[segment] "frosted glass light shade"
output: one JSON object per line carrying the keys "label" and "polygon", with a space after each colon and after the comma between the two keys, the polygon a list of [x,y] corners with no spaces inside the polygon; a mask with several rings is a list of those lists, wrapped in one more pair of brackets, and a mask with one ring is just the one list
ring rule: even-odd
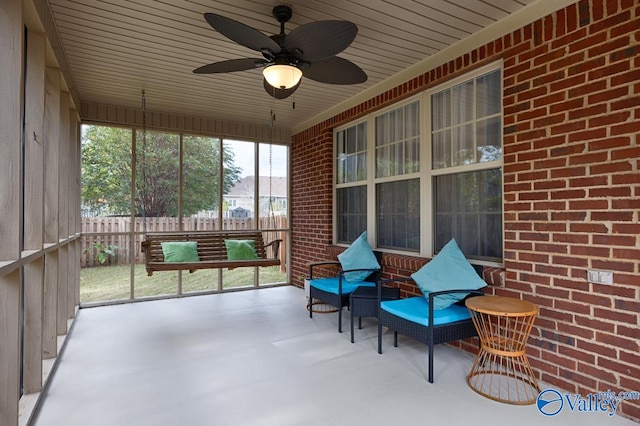
{"label": "frosted glass light shade", "polygon": [[288,89],[294,87],[300,80],[302,76],[302,71],[296,67],[289,65],[282,65],[277,64],[271,65],[263,69],[263,76],[271,86],[281,89]]}

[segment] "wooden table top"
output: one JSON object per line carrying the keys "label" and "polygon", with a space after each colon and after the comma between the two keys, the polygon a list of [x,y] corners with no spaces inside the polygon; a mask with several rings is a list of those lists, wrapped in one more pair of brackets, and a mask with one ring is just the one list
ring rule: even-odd
{"label": "wooden table top", "polygon": [[539,310],[538,306],[530,302],[523,300],[509,297],[497,296],[475,296],[467,299],[465,303],[468,309],[478,312],[487,314],[512,317],[513,316],[521,316],[536,315]]}

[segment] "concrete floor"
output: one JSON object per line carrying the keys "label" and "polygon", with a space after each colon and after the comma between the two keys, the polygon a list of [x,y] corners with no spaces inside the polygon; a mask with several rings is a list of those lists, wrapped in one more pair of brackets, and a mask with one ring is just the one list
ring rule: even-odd
{"label": "concrete floor", "polygon": [[427,359],[426,346],[402,337],[399,348],[393,348],[391,332],[385,335],[383,355],[377,354],[377,328],[372,320],[363,321],[364,328],[357,331],[355,345],[349,342],[348,315],[344,334],[337,333],[337,314],[316,314],[312,320],[308,318],[303,290],[287,286],[266,289],[83,309],[79,313],[56,372],[32,424],[36,426],[103,426],[296,425],[537,425],[542,424],[623,426],[637,424],[619,416],[610,417],[603,413],[574,413],[564,409],[555,417],[545,417],[533,406],[516,406],[495,402],[477,394],[466,385],[466,376],[474,359],[471,355],[444,345],[436,346],[435,384],[426,381]]}

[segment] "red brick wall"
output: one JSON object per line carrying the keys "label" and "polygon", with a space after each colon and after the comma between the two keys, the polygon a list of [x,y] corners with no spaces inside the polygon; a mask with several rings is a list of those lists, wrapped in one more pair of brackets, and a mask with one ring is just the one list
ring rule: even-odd
{"label": "red brick wall", "polygon": [[[294,284],[301,285],[309,263],[336,255],[330,247],[332,232],[332,128],[500,58],[504,61],[504,155],[505,269],[504,286],[491,286],[491,292],[531,300],[541,307],[528,347],[528,355],[539,379],[561,390],[585,394],[602,391],[640,391],[640,6],[638,0],[583,0],[480,47],[294,136],[292,210],[292,263]],[[586,268],[614,271],[613,286],[586,283]],[[395,256],[385,256],[383,263],[387,275],[406,273]],[[640,401],[626,401],[619,410],[625,415],[640,421]],[[415,266],[425,260],[414,259]]]}

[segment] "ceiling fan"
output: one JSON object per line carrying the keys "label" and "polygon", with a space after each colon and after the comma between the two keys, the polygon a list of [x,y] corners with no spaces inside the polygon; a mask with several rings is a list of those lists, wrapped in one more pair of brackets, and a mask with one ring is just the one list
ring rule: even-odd
{"label": "ceiling fan", "polygon": [[193,72],[197,74],[224,73],[263,68],[263,85],[266,92],[277,99],[283,99],[293,94],[300,85],[302,76],[323,83],[344,85],[361,83],[367,81],[367,75],[360,67],[348,60],[335,56],[350,45],[355,38],[358,30],[356,25],[347,21],[332,20],[312,22],[297,27],[288,34],[284,32],[285,23],[291,19],[292,11],[289,6],[281,5],[273,8],[272,14],[280,24],[280,33],[270,36],[240,22],[214,13],[205,13],[204,17],[213,28],[228,38],[245,47],[261,52],[263,58],[244,58],[227,60],[213,63],[196,68]]}

